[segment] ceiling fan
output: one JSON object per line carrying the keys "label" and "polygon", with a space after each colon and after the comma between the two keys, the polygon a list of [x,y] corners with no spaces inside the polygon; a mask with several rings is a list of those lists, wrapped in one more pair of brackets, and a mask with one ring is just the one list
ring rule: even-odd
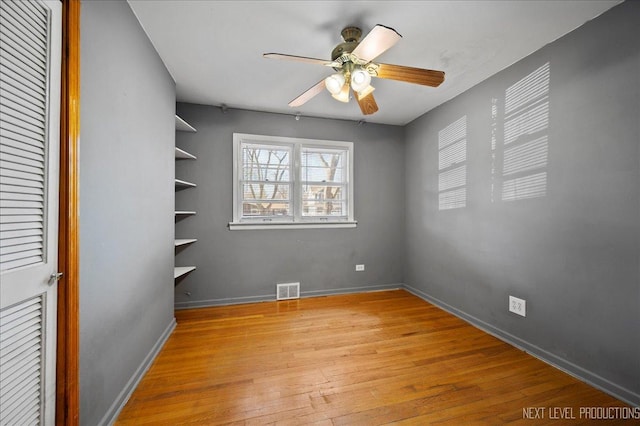
{"label": "ceiling fan", "polygon": [[374,88],[370,85],[372,77],[395,80],[435,87],[439,86],[444,80],[445,72],[398,65],[371,62],[377,57],[398,42],[403,37],[392,28],[377,24],[361,41],[362,29],[352,26],[344,28],[341,33],[344,42],[337,45],[332,51],[331,60],[327,60],[276,53],[264,53],[263,57],[268,58],[290,60],[322,65],[332,67],[336,72],[319,82],[291,101],[288,106],[295,107],[303,105],[326,88],[336,100],[343,102],[349,102],[350,96],[350,90],[352,90],[363,114],[368,115],[378,111],[378,107],[373,95]]}

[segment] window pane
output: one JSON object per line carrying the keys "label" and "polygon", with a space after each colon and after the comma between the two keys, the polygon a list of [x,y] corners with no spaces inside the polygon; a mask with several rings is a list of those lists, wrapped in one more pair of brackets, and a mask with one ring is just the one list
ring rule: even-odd
{"label": "window pane", "polygon": [[341,183],[346,181],[346,169],[345,165],[346,159],[346,151],[339,150],[303,148],[301,154],[301,180],[309,182],[334,182]]}
{"label": "window pane", "polygon": [[243,146],[242,153],[243,179],[246,180],[271,181],[290,181],[290,150],[286,147],[272,147],[248,144]]}
{"label": "window pane", "polygon": [[345,202],[341,200],[321,201],[310,200],[308,201],[303,201],[302,215],[305,217],[330,216],[339,217],[346,216],[346,207]]}
{"label": "window pane", "polygon": [[290,197],[290,186],[286,184],[256,183],[245,183],[243,186],[243,201],[263,201],[282,200],[289,201]]}
{"label": "window pane", "polygon": [[269,167],[259,164],[245,166],[243,173],[243,179],[247,181],[281,181],[288,182],[290,179],[289,168],[279,167]]}
{"label": "window pane", "polygon": [[290,215],[290,202],[275,201],[273,202],[243,202],[242,208],[244,217],[256,217],[265,216],[269,217],[286,216]]}
{"label": "window pane", "polygon": [[343,186],[329,185],[303,185],[303,190],[302,197],[303,201],[302,216],[342,216],[347,215],[345,195],[345,190]]}
{"label": "window pane", "polygon": [[261,217],[292,216],[290,200],[291,186],[290,180],[291,152],[290,147],[284,146],[253,144],[242,144],[242,217]]}
{"label": "window pane", "polygon": [[303,185],[303,191],[302,196],[303,200],[323,200],[342,199],[344,194],[344,186],[330,185]]}

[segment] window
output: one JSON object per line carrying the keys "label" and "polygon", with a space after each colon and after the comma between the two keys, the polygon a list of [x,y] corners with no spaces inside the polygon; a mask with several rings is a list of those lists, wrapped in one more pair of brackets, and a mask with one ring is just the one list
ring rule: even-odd
{"label": "window", "polygon": [[347,142],[303,139],[242,134],[234,134],[234,149],[233,220],[229,225],[231,229],[313,228],[323,227],[356,227],[353,212],[353,143]]}

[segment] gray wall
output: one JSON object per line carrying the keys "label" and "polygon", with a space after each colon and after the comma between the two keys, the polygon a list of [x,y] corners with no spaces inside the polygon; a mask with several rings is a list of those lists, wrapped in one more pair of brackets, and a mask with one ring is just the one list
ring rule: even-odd
{"label": "gray wall", "polygon": [[[196,161],[178,161],[175,176],[197,183],[198,187],[176,192],[176,208],[197,211],[197,215],[177,222],[176,233],[177,238],[198,238],[198,242],[177,253],[176,263],[182,265],[195,264],[197,269],[177,284],[175,300],[178,307],[274,299],[276,283],[300,281],[302,296],[393,287],[402,283],[404,256],[404,226],[403,222],[404,180],[403,129],[399,127],[367,124],[359,126],[356,122],[301,117],[297,122],[293,116],[231,109],[225,114],[217,107],[178,103],[178,114],[198,130],[195,134],[177,133],[177,145],[199,157]],[[354,145],[355,215],[359,225],[354,229],[260,230],[229,230],[227,224],[232,220],[232,136],[234,132],[293,137],[353,141]],[[365,272],[355,272],[356,263],[365,264]]]}
{"label": "gray wall", "polygon": [[[640,117],[640,2],[626,2],[496,75],[410,124],[407,128],[406,165],[406,281],[409,288],[492,331],[629,400],[640,404]],[[465,115],[467,119],[467,200],[465,208],[439,210],[439,131]],[[546,64],[549,63],[548,120],[535,133],[510,143],[512,116],[505,116],[506,89]],[[500,189],[509,176],[503,176],[511,147],[525,145],[539,137],[547,137],[547,163],[535,170],[547,176],[546,188],[533,198],[504,201]],[[526,319],[507,312],[508,294],[527,299]],[[494,127],[497,148],[492,159],[492,131]],[[492,116],[492,98],[498,113]],[[519,177],[534,173],[526,170]]]}
{"label": "gray wall", "polygon": [[81,98],[80,193],[80,424],[93,425],[109,421],[119,407],[149,356],[174,322],[173,307],[173,164],[175,84],[125,1],[91,1],[81,3]]}

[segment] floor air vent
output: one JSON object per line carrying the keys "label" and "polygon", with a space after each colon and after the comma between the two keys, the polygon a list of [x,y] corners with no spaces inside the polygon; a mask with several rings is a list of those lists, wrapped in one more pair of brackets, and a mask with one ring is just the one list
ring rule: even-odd
{"label": "floor air vent", "polygon": [[277,300],[281,300],[298,299],[300,296],[300,282],[290,283],[277,284]]}

